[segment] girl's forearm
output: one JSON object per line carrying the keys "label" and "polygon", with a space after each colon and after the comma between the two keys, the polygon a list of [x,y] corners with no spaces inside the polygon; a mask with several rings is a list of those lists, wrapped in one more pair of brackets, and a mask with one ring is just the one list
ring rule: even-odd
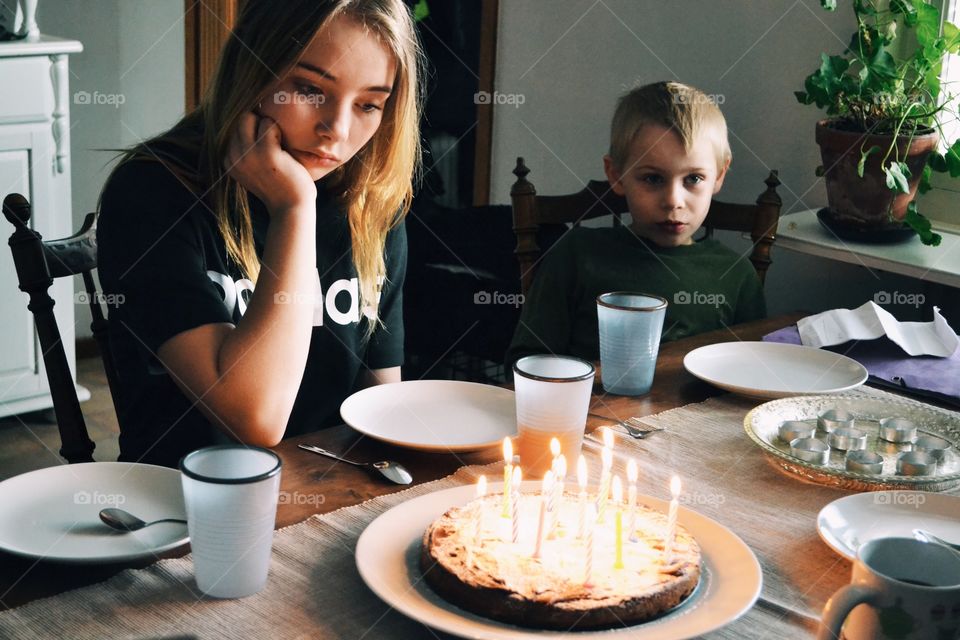
{"label": "girl's forearm", "polygon": [[236,425],[236,435],[246,442],[269,445],[282,437],[301,383],[311,340],[316,277],[316,211],[310,204],[285,212],[272,212],[255,292],[242,319],[221,344],[217,359],[218,381],[233,407],[242,417]]}

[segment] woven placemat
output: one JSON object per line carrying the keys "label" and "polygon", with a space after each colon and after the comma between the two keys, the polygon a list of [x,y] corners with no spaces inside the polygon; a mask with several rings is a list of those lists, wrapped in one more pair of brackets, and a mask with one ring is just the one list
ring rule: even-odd
{"label": "woven placemat", "polygon": [[[275,533],[270,579],[262,592],[240,600],[213,600],[200,597],[193,580],[191,556],[157,562],[147,568],[122,572],[105,582],[37,601],[0,614],[0,638],[74,638],[78,639],[185,637],[210,638],[449,638],[392,610],[366,587],[356,570],[354,552],[359,535],[375,517],[405,500],[446,488],[472,483],[481,472],[497,479],[502,467],[498,464],[463,468],[446,478],[312,518]],[[669,479],[674,472],[683,477],[683,505],[720,522],[741,537],[756,553],[763,567],[764,585],[760,601],[743,618],[706,637],[736,639],[809,637],[815,633],[818,615],[828,597],[850,579],[850,563],[831,551],[816,535],[815,518],[821,507],[849,492],[802,482],[780,472],[742,432],[742,419],[757,402],[726,395],[642,419],[666,430],[639,441],[618,432],[614,468],[624,474],[627,458],[636,457],[641,469],[640,492],[667,499]],[[592,470],[598,473],[600,444],[592,434],[584,440],[584,451]]]}

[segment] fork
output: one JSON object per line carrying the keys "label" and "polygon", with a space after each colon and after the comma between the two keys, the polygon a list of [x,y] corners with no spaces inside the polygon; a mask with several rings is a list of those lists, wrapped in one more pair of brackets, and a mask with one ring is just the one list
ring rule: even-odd
{"label": "fork", "polygon": [[636,417],[631,417],[623,420],[593,413],[588,413],[590,416],[614,422],[623,428],[629,435],[635,439],[644,439],[654,432],[661,431],[664,428],[651,427],[642,422],[640,418]]}

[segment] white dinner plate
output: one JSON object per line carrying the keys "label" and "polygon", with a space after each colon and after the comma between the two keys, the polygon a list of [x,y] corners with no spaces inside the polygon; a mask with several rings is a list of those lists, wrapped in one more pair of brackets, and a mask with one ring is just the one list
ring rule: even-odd
{"label": "white dinner plate", "polygon": [[960,543],[960,496],[956,496],[920,491],[882,491],[855,494],[833,501],[821,510],[817,519],[818,532],[826,544],[848,559],[853,560],[860,545],[877,538],[892,537],[913,537],[912,529],[924,529],[950,542]]}
{"label": "white dinner plate", "polygon": [[98,515],[101,509],[111,507],[122,508],[147,521],[164,518],[186,518],[179,470],[144,464],[112,462],[94,462],[51,467],[29,472],[0,482],[0,549],[14,554],[46,560],[80,563],[99,563],[148,558],[188,542],[187,525],[176,523],[160,523],[132,533],[117,532],[101,522]]}
{"label": "white dinner plate", "polygon": [[861,364],[850,358],[820,349],[798,345],[753,341],[737,341],[704,346],[689,352],[684,359],[684,368],[694,376],[725,390],[750,397],[767,399],[814,394],[836,393],[858,387],[867,380],[868,372]]}
{"label": "white dinner plate", "polygon": [[516,435],[516,413],[514,392],[500,387],[461,381],[433,380],[416,380],[373,386],[349,396],[340,407],[341,416],[348,425],[367,436],[396,445],[433,452],[463,452],[477,450],[499,444],[504,438]]}
{"label": "white dinner plate", "polygon": [[[701,548],[703,564],[700,584],[687,601],[666,615],[641,625],[611,630],[568,632],[533,630],[485,618],[458,608],[437,596],[423,580],[418,564],[423,533],[432,522],[451,507],[464,504],[475,496],[475,487],[468,485],[439,491],[405,501],[376,518],[362,533],[356,546],[356,562],[361,577],[374,593],[393,608],[411,618],[431,627],[460,637],[481,640],[527,640],[576,636],[633,639],[641,636],[646,640],[669,640],[693,637],[721,627],[738,618],[751,608],[760,594],[762,583],[761,568],[754,554],[740,538],[719,523],[686,508],[679,510],[679,521],[696,539]],[[637,502],[666,512],[668,502],[640,495]],[[503,485],[491,484],[490,490],[495,493]],[[529,483],[531,492],[539,484]]]}

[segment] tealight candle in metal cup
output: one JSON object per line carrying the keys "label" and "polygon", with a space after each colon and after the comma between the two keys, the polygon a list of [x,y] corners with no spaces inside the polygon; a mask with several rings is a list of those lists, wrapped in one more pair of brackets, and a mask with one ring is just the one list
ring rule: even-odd
{"label": "tealight candle in metal cup", "polygon": [[863,450],[852,450],[847,453],[845,460],[845,470],[868,474],[881,474],[883,466],[883,457],[877,454]]}
{"label": "tealight candle in metal cup", "polygon": [[946,439],[935,436],[927,435],[916,438],[914,445],[914,450],[925,452],[932,456],[935,460],[939,461],[943,459],[945,452],[951,445]]}
{"label": "tealight candle in metal cup", "polygon": [[859,429],[842,427],[836,429],[828,435],[828,444],[833,448],[845,451],[860,450],[866,449],[867,443],[867,434]]}
{"label": "tealight candle in metal cup", "polygon": [[902,454],[897,461],[897,474],[902,475],[919,476],[932,475],[935,473],[937,462],[929,453],[921,451],[913,451]]}
{"label": "tealight candle in metal cup", "polygon": [[815,430],[815,426],[806,422],[800,421],[794,421],[793,420],[783,422],[778,429],[779,436],[782,441],[789,443],[796,439],[813,437]]}
{"label": "tealight candle in metal cup", "polygon": [[902,443],[888,441],[881,438],[876,441],[875,450],[880,453],[899,454],[911,451],[914,449],[914,445],[910,442],[900,442]]}
{"label": "tealight candle in metal cup", "polygon": [[830,447],[827,443],[815,438],[798,438],[790,443],[791,454],[799,459],[803,461],[820,465],[824,465],[828,463],[830,452]]}
{"label": "tealight candle in metal cup", "polygon": [[818,427],[827,433],[830,433],[839,428],[853,428],[855,423],[855,417],[849,412],[842,409],[830,409],[821,413],[818,417]]}
{"label": "tealight candle in metal cup", "polygon": [[895,417],[882,418],[879,423],[879,437],[886,441],[896,443],[911,443],[917,438],[917,428],[915,424],[907,419]]}

